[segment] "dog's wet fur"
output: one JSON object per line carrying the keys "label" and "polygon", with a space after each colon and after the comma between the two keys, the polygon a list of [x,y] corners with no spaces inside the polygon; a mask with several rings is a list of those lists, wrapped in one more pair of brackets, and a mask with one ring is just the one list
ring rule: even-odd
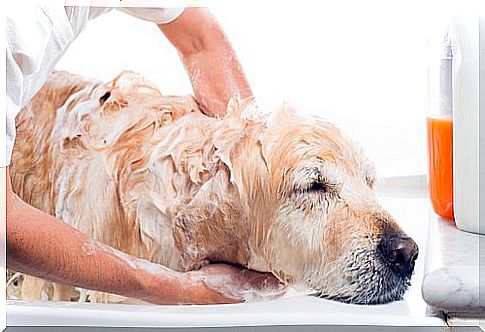
{"label": "dog's wet fur", "polygon": [[[391,215],[378,204],[374,188],[376,180],[374,168],[357,145],[332,124],[316,117],[302,117],[291,106],[284,106],[269,115],[262,112],[252,100],[230,100],[225,118],[217,119],[203,115],[193,97],[163,96],[153,84],[133,72],[123,72],[111,82],[103,83],[64,72],[56,72],[17,118],[17,137],[11,169],[14,190],[28,203],[63,220],[98,240],[130,254],[182,271],[195,269],[214,261],[238,264],[255,270],[271,272],[286,284],[303,283],[321,297],[354,304],[379,304],[401,299],[409,284],[418,250],[413,240],[406,236]],[[42,284],[27,276],[22,286],[23,297],[39,297]],[[110,295],[92,292],[91,301],[114,301]]]}

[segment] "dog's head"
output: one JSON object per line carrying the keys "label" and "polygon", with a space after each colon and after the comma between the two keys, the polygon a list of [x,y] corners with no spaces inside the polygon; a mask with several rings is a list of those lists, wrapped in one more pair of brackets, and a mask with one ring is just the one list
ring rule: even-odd
{"label": "dog's head", "polygon": [[249,266],[255,269],[270,270],[281,279],[290,283],[302,281],[321,296],[345,302],[365,304],[384,303],[400,299],[408,287],[418,250],[416,243],[401,230],[392,216],[379,205],[374,189],[376,180],[373,166],[365,157],[360,148],[333,125],[316,118],[303,118],[288,107],[284,107],[263,122],[251,118],[251,105],[233,105],[227,118],[235,117],[246,123],[236,139],[237,143],[222,156],[230,166],[232,180],[237,186],[248,210],[251,233],[249,242],[252,253]]}

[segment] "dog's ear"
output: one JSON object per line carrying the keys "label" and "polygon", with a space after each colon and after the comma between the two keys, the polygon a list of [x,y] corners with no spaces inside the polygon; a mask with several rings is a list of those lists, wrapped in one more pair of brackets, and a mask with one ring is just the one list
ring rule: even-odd
{"label": "dog's ear", "polygon": [[219,173],[204,184],[192,200],[177,213],[173,228],[175,243],[182,256],[182,265],[185,270],[197,269],[209,262],[227,262],[247,265],[249,252],[247,245],[248,241],[248,223],[247,216],[239,198],[237,190],[230,184],[227,170]]}

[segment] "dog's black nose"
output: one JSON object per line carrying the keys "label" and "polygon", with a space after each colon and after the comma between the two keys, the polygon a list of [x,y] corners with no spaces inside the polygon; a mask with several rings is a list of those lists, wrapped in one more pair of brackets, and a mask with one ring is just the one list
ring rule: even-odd
{"label": "dog's black nose", "polygon": [[412,273],[419,251],[417,245],[413,239],[405,235],[389,235],[382,238],[378,246],[379,249],[386,261],[390,263],[392,269],[397,272],[408,275]]}

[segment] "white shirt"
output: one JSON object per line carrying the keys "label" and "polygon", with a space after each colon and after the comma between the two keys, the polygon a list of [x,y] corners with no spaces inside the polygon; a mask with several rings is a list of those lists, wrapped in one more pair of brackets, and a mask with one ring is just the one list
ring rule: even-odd
{"label": "white shirt", "polygon": [[[56,64],[65,52],[69,45],[84,29],[88,21],[111,10],[111,8],[95,7],[64,7],[64,0],[52,0],[50,6],[43,6],[28,4],[8,8],[6,16],[6,101],[6,156],[0,156],[0,167],[4,167],[10,164],[16,134],[15,129],[15,118],[20,111],[32,98],[48,78]],[[181,14],[184,8],[129,8],[118,8],[118,9],[138,18],[160,24],[169,23]]]}

